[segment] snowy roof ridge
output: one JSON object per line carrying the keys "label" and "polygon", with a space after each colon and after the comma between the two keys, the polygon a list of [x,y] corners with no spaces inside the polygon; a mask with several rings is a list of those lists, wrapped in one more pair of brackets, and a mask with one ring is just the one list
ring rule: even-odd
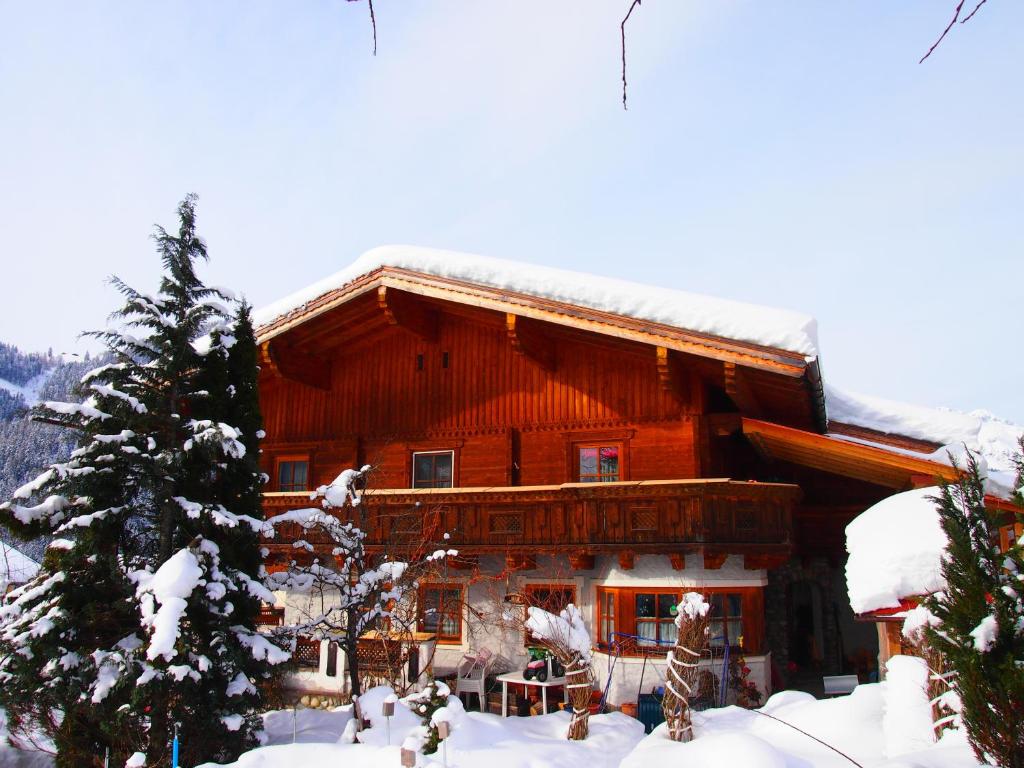
{"label": "snowy roof ridge", "polygon": [[937,408],[906,403],[856,393],[825,384],[826,410],[829,421],[840,422],[887,434],[903,436],[940,445],[933,453],[921,453],[839,433],[829,433],[832,437],[862,444],[874,445],[892,452],[921,456],[940,463],[951,465],[950,455],[961,467],[965,465],[964,447],[979,457],[980,465],[988,480],[987,491],[1008,498],[1016,485],[1016,469],[1013,459],[1024,432],[1024,427],[997,417],[988,411],[976,410],[968,413],[948,408]]}
{"label": "snowy roof ridge", "polygon": [[320,297],[382,267],[398,268],[548,299],[719,337],[797,353],[811,359],[818,357],[816,321],[809,315],[787,310],[724,299],[678,290],[528,263],[410,245],[387,245],[368,250],[347,267],[254,312],[254,321],[257,326],[267,325],[300,309]]}

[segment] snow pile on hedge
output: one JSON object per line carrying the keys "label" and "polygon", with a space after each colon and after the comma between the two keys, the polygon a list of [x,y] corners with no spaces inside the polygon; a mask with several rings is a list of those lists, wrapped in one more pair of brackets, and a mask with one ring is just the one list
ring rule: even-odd
{"label": "snow pile on hedge", "polygon": [[851,606],[858,613],[899,606],[901,598],[924,595],[944,588],[945,582],[941,574],[941,558],[948,541],[941,527],[935,502],[930,498],[939,495],[938,487],[927,487],[894,495],[874,505],[854,519],[846,528],[846,546],[849,556],[846,568],[847,585]]}
{"label": "snow pile on hedge", "polygon": [[[950,453],[961,467],[965,465],[964,446],[978,457],[988,492],[1007,498],[1015,486],[1016,471],[1012,458],[1024,433],[1024,427],[998,418],[988,411],[978,410],[966,413],[944,408],[932,408],[863,395],[825,385],[826,408],[829,421],[839,422],[877,431],[935,443],[942,446],[932,453],[920,453],[883,446],[887,450],[905,453],[950,465]],[[834,433],[836,438],[872,444],[868,441]]]}
{"label": "snow pile on hedge", "polygon": [[366,252],[346,268],[255,312],[254,323],[265,325],[383,266],[398,268],[544,298],[720,337],[788,350],[813,358],[818,356],[816,322],[813,317],[795,312],[537,265],[456,252],[405,245],[381,246]]}

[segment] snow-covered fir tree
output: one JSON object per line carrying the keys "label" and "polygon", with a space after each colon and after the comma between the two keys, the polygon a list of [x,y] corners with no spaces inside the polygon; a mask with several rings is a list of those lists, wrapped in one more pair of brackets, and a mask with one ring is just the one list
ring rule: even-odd
{"label": "snow-covered fir tree", "polygon": [[206,258],[206,247],[195,231],[195,200],[190,195],[179,206],[180,227],[175,236],[158,227],[156,240],[164,271],[158,292],[150,296],[114,280],[126,300],[109,329],[96,333],[113,359],[81,379],[88,396],[80,403],[44,402],[34,416],[78,433],[78,449],[14,492],[14,499],[0,507],[10,525],[24,535],[54,534],[39,577],[17,592],[0,612],[0,702],[8,710],[13,734],[26,738],[38,730],[54,738],[60,766],[85,765],[110,748],[112,765],[122,764],[136,751],[146,754],[146,765],[169,765],[172,730],[179,724],[182,764],[230,760],[255,744],[260,683],[289,655],[254,629],[260,600],[274,600],[262,583],[257,532],[261,529],[257,459],[260,439],[254,340],[248,307],[237,305],[225,291],[204,286],[195,273],[196,262]]}
{"label": "snow-covered fir tree", "polygon": [[[960,714],[970,743],[980,761],[1005,768],[1024,768],[1024,549],[1019,542],[1001,553],[999,529],[1008,522],[1006,514],[986,507],[983,479],[976,457],[968,452],[966,469],[960,472],[958,482],[944,485],[938,500],[940,520],[949,542],[941,567],[947,589],[925,601],[931,615],[924,629],[927,644],[942,655],[954,675],[951,682],[961,702]],[[1018,489],[1024,484],[1024,457],[1018,456]],[[1024,515],[1017,513],[1015,522],[1024,522]],[[1023,507],[1020,490],[1015,499]]]}

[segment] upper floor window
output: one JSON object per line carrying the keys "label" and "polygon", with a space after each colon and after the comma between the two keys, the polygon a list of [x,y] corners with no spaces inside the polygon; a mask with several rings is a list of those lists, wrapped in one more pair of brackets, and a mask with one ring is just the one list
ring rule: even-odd
{"label": "upper floor window", "polygon": [[300,460],[287,459],[278,461],[277,468],[277,483],[279,491],[284,492],[304,491],[308,490],[308,460],[304,459]]}
{"label": "upper floor window", "polygon": [[621,459],[622,447],[620,443],[613,443],[602,445],[577,445],[577,482],[612,482],[621,480]]}
{"label": "upper floor window", "polygon": [[413,452],[413,471],[412,484],[414,488],[453,488],[454,451],[435,451],[433,452]]}

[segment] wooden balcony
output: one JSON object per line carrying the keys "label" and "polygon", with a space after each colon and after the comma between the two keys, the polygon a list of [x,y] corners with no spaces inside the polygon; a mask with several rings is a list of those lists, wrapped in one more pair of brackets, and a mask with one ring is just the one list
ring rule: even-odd
{"label": "wooden balcony", "polygon": [[[630,566],[632,554],[663,553],[680,559],[672,561],[678,568],[687,554],[703,553],[706,567],[719,567],[729,553],[744,555],[748,568],[770,567],[786,559],[792,550],[792,510],[801,493],[796,485],[730,481],[726,479],[704,479],[568,484],[551,486],[436,489],[377,489],[366,492],[360,509],[361,525],[367,532],[370,551],[417,546],[458,548],[461,559],[500,553],[519,558],[548,553],[564,553],[584,564],[598,553],[618,553],[625,568]],[[263,500],[266,517],[291,509],[317,505],[307,493],[266,493]],[[268,542],[271,563],[292,557],[295,551],[290,543],[301,531],[283,526],[276,539]],[[304,538],[316,547],[328,543]]]}

